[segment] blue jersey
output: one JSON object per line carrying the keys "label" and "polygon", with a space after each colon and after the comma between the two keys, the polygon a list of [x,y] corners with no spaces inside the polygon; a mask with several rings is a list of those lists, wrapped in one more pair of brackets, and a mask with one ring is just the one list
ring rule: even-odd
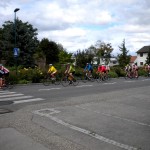
{"label": "blue jersey", "polygon": [[84,70],[92,71],[93,69],[91,65],[89,64],[85,66],[87,67],[84,68]]}

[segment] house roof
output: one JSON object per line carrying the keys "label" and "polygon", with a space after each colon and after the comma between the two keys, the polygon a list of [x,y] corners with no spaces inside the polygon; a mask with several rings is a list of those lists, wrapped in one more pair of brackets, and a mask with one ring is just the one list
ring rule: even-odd
{"label": "house roof", "polygon": [[134,63],[137,57],[138,56],[131,56],[130,61],[130,63]]}
{"label": "house roof", "polygon": [[149,49],[150,51],[150,46],[146,46],[142,47],[139,51],[138,49],[137,53],[148,53]]}

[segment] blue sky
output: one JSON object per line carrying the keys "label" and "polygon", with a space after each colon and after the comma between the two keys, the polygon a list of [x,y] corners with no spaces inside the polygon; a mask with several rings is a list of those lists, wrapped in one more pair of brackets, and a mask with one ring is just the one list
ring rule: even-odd
{"label": "blue sky", "polygon": [[120,0],[89,0],[91,1],[83,0],[0,0],[0,28],[4,22],[9,20],[14,21],[14,8],[21,8],[17,13],[17,17],[24,22],[28,22],[33,25],[33,27],[38,29],[38,39],[47,38],[61,44],[66,48],[68,52],[74,52],[79,49],[83,49],[87,48],[92,45],[95,45],[98,40],[107,43],[111,43],[114,49],[113,54],[116,55],[119,51],[118,45],[119,47],[125,38],[126,43],[126,48],[129,50],[130,54],[135,55],[137,50],[141,48],[146,45],[150,45],[150,0],[128,0],[124,1]]}

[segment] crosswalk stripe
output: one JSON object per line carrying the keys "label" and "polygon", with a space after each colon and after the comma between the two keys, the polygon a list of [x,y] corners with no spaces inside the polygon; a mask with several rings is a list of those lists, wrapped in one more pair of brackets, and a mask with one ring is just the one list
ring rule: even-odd
{"label": "crosswalk stripe", "polygon": [[17,92],[2,92],[4,93],[0,92],[0,95],[11,94],[15,94]]}
{"label": "crosswalk stripe", "polygon": [[25,94],[9,94],[7,95],[0,95],[0,98],[11,97],[17,96],[21,96]]}
{"label": "crosswalk stripe", "polygon": [[45,99],[40,98],[36,98],[34,99],[30,99],[24,100],[14,101],[14,104],[26,103],[27,102],[32,102],[44,100]]}
{"label": "crosswalk stripe", "polygon": [[1,99],[0,101],[6,101],[13,100],[11,101],[22,99],[32,98],[34,96],[19,96],[21,97],[17,97],[5,98]]}
{"label": "crosswalk stripe", "polygon": [[17,94],[16,92],[4,91],[0,91],[0,102],[3,101],[13,101],[13,104],[19,104],[23,103],[32,102],[41,101],[45,99],[39,98],[33,98],[33,96],[22,96],[25,94],[19,93]]}

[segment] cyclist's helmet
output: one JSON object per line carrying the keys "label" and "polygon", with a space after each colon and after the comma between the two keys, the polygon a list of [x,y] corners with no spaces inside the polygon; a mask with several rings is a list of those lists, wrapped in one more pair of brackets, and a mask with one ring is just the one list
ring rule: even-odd
{"label": "cyclist's helmet", "polygon": [[1,63],[0,66],[3,66]]}
{"label": "cyclist's helmet", "polygon": [[52,64],[49,64],[49,66],[52,66]]}

